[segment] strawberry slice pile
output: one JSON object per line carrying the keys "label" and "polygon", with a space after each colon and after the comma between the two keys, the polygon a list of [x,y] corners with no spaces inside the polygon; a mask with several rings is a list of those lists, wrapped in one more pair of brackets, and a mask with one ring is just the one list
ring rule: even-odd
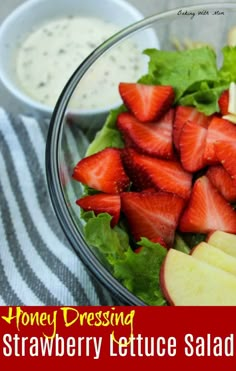
{"label": "strawberry slice pile", "polygon": [[124,148],[107,148],[83,159],[75,166],[73,174],[74,179],[96,190],[97,194],[81,198],[77,203],[84,211],[93,210],[95,215],[106,212],[111,215],[111,228],[115,227],[121,218],[125,218],[128,231],[137,243],[144,236],[152,241],[161,241],[164,247],[169,248],[173,246],[176,232],[207,233],[218,230],[236,234],[236,212],[231,204],[236,201],[236,125],[222,118],[227,104],[227,94],[223,93],[219,101],[220,112],[208,117],[191,106],[174,106],[174,89],[170,86],[156,86],[122,82],[119,86],[119,92],[127,111],[118,115],[116,125],[123,138]]}

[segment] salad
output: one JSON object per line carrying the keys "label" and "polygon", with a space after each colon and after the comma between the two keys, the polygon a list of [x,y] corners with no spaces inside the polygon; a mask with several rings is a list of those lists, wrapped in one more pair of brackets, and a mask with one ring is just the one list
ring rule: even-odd
{"label": "salad", "polygon": [[118,280],[135,295],[150,305],[167,305],[171,303],[160,281],[160,272],[169,250],[175,250],[189,256],[195,246],[208,239],[211,233],[218,231],[232,235],[236,234],[236,212],[233,207],[236,200],[236,116],[232,101],[235,89],[236,73],[236,47],[225,46],[222,50],[222,64],[218,65],[216,54],[212,48],[206,46],[196,49],[180,51],[165,51],[150,49],[143,51],[149,58],[149,66],[148,73],[136,82],[121,82],[118,87],[123,103],[118,109],[111,111],[104,125],[88,148],[86,155],[74,168],[73,179],[84,184],[84,194],[77,202],[85,222],[84,233],[87,241],[95,250],[101,261]]}

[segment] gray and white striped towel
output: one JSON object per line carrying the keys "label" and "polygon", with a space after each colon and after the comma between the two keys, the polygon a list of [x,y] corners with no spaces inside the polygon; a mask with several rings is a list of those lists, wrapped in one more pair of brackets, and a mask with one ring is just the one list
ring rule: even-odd
{"label": "gray and white striped towel", "polygon": [[44,164],[46,137],[49,123],[43,121],[39,122],[33,118],[24,116],[16,117],[9,116],[4,110],[0,108],[0,305],[113,305],[112,299],[108,293],[89,276],[83,265],[67,242],[59,225],[51,205],[47,189]]}

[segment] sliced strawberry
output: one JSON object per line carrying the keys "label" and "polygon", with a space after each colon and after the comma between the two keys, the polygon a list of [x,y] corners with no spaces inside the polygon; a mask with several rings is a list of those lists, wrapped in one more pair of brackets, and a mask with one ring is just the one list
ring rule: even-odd
{"label": "sliced strawberry", "polygon": [[155,193],[158,191],[153,187],[149,188],[144,188],[142,191],[142,193]]}
{"label": "sliced strawberry", "polygon": [[222,118],[216,117],[218,116],[213,116],[213,117],[209,126],[206,141],[206,146],[204,156],[208,164],[216,164],[219,162],[215,152],[215,143],[216,141],[220,141],[235,142],[236,140],[236,126],[228,121]]}
{"label": "sliced strawberry", "polygon": [[126,192],[121,194],[121,209],[126,216],[131,233],[136,241],[140,241],[141,237],[145,237],[151,240],[154,240],[161,237],[169,248],[173,243],[176,229],[180,215],[184,206],[184,200],[181,198],[173,194],[159,192],[151,194],[145,193]]}
{"label": "sliced strawberry", "polygon": [[130,148],[128,149],[124,149],[122,155],[123,160],[126,171],[137,190],[141,190],[154,187],[157,190],[173,193],[185,199],[186,199],[190,196],[192,181],[192,175],[184,170],[179,162],[163,160],[140,154]]}
{"label": "sliced strawberry", "polygon": [[164,158],[173,158],[172,132],[174,113],[174,109],[170,109],[160,120],[154,123],[142,123],[135,118],[132,114],[128,113],[122,113],[118,116],[117,125],[119,129],[123,135],[125,139],[126,144],[135,148],[140,152],[153,156]]}
{"label": "sliced strawberry", "polygon": [[191,122],[187,122],[183,127],[180,137],[179,142],[180,154],[180,158],[183,168],[187,171],[191,172],[195,172],[202,169],[206,166],[206,162],[204,158],[205,144],[206,146],[207,129],[197,124]]}
{"label": "sliced strawberry", "polygon": [[111,223],[111,227],[113,227],[118,223],[120,215],[120,197],[119,195],[111,194],[104,194],[100,193],[102,194],[97,194],[89,196],[86,196],[76,201],[77,205],[78,205],[85,211],[94,211],[95,215],[97,215],[101,213],[107,213],[111,215],[112,217]]}
{"label": "sliced strawberry", "polygon": [[224,168],[228,173],[230,176],[232,181],[236,188],[236,142],[228,142],[220,141],[215,143],[216,156]]}
{"label": "sliced strawberry", "polygon": [[138,152],[131,148],[126,148],[122,150],[122,159],[124,166],[126,172],[130,179],[135,190],[139,191],[155,189],[156,191],[156,187],[153,184],[150,179],[147,175],[147,172],[142,164],[142,160],[144,156],[144,155],[139,154]]}
{"label": "sliced strawberry", "polygon": [[83,158],[75,167],[72,175],[74,179],[90,187],[102,192],[109,193],[118,193],[122,192],[128,188],[130,181],[124,170],[123,165],[121,159],[121,153],[119,149],[113,148],[107,148],[103,150],[90,156]]}
{"label": "sliced strawberry", "polygon": [[236,213],[230,205],[212,184],[206,176],[202,176],[195,181],[189,202],[180,219],[179,227],[180,231],[184,232],[201,233],[205,234],[215,230],[219,230],[231,233],[236,233]]}
{"label": "sliced strawberry", "polygon": [[206,174],[208,178],[211,182],[217,189],[227,201],[231,202],[235,202],[236,200],[236,188],[235,184],[231,178],[231,177],[227,171],[225,170],[223,166],[219,165],[215,166],[210,166]]}
{"label": "sliced strawberry", "polygon": [[220,113],[223,115],[227,115],[229,112],[228,113],[229,101],[229,89],[228,89],[224,91],[223,91],[218,101],[219,109],[220,109]]}
{"label": "sliced strawberry", "polygon": [[205,128],[207,128],[210,122],[210,118],[204,114],[200,112],[195,108],[190,106],[177,106],[175,113],[175,116],[173,130],[173,139],[176,149],[179,149],[179,140],[182,129],[185,124],[185,123],[190,122],[189,121],[194,123]]}
{"label": "sliced strawberry", "polygon": [[127,108],[132,112],[139,121],[144,122],[148,122],[156,120],[160,118],[173,104],[175,95],[174,90],[171,86],[151,85],[147,85],[136,83],[129,83],[121,82],[119,85],[119,92],[122,99]]}

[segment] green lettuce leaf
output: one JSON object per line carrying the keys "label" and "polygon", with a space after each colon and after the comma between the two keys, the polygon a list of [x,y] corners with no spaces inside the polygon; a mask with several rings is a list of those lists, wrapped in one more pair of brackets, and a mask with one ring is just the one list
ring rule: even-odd
{"label": "green lettuce leaf", "polygon": [[226,89],[227,89],[228,85],[227,84],[214,88],[207,88],[205,85],[205,88],[199,88],[199,90],[190,94],[187,94],[179,99],[179,104],[185,106],[192,106],[197,107],[198,111],[202,112],[207,115],[211,115],[214,113],[219,111],[218,100],[221,93]]}
{"label": "green lettuce leaf", "polygon": [[87,151],[86,152],[86,156],[92,155],[93,154],[104,149],[104,148],[111,147],[122,148],[124,147],[124,143],[121,135],[116,126],[116,123],[117,117],[121,112],[125,111],[125,107],[123,105],[116,109],[117,110],[112,110],[108,116],[107,119],[102,128],[96,135],[94,139],[88,147]]}
{"label": "green lettuce leaf", "polygon": [[171,85],[175,91],[175,100],[176,102],[181,98],[188,88],[197,82],[206,81],[212,82],[216,81],[218,75],[216,61],[216,56],[213,50],[208,47],[202,47],[202,48],[180,51],[167,51],[152,49],[148,49],[144,51],[144,54],[148,55],[150,59],[149,64],[149,70],[148,74],[139,80],[144,83],[148,83],[166,85]]}
{"label": "green lettuce leaf", "polygon": [[93,247],[96,255],[104,266],[130,291],[146,303],[150,305],[165,305],[166,303],[159,286],[159,273],[161,264],[166,254],[166,249],[160,245],[152,242],[145,238],[140,241],[140,245],[144,247],[139,253],[135,253],[130,246],[129,241],[129,236],[125,229],[121,228],[120,226],[116,226],[112,229],[110,226],[111,216],[106,213],[102,213],[96,216],[93,212],[82,212],[81,215],[85,221],[84,232],[86,241]]}
{"label": "green lettuce leaf", "polygon": [[191,250],[187,244],[181,236],[177,233],[176,234],[174,244],[174,248],[179,251],[184,253],[189,254]]}
{"label": "green lettuce leaf", "polygon": [[227,46],[222,49],[222,53],[223,59],[222,66],[218,69],[216,55],[212,48],[206,46],[200,48],[184,50],[185,51],[167,51],[152,49],[146,49],[143,53],[149,56],[149,69],[148,74],[142,77],[139,82],[147,84],[152,84],[171,85],[175,91],[175,105],[195,106],[199,111],[209,115],[219,111],[218,101],[222,91],[228,88],[231,81],[236,81],[236,47],[231,47]]}
{"label": "green lettuce leaf", "polygon": [[201,242],[206,240],[206,236],[205,234],[195,233],[183,233],[182,232],[181,237],[187,246],[188,246],[190,250]]}
{"label": "green lettuce leaf", "polygon": [[141,238],[140,245],[143,247],[139,253],[135,253],[131,248],[127,250],[124,255],[124,259],[117,261],[114,268],[114,276],[121,281],[127,289],[146,303],[150,305],[165,305],[166,303],[159,286],[159,274],[161,265],[168,251],[160,245],[152,242],[145,238]]}
{"label": "green lettuce leaf", "polygon": [[129,235],[123,229],[118,226],[116,226],[113,228],[110,227],[111,218],[112,218],[109,214],[105,213],[98,214],[97,216],[92,212],[82,212],[81,215],[86,222],[84,229],[85,238],[88,243],[96,249],[96,254],[99,258],[102,263],[112,272],[114,271],[114,266],[119,259],[123,259],[125,250],[126,251],[130,248],[129,243]]}
{"label": "green lettuce leaf", "polygon": [[223,62],[222,66],[219,71],[219,79],[229,84],[231,82],[235,82],[236,80],[236,62],[235,64],[236,58],[236,47],[225,46],[222,50],[223,58]]}

